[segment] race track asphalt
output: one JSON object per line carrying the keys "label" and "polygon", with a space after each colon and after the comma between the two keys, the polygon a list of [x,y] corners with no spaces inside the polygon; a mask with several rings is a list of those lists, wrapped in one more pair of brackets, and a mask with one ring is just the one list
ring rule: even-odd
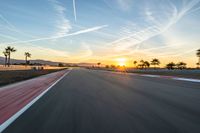
{"label": "race track asphalt", "polygon": [[2,133],[200,133],[200,84],[184,81],[179,81],[168,79],[164,79],[147,77],[143,77],[135,75],[114,73],[110,72],[84,69],[74,69],[59,82],[55,86],[33,105],[6,129]]}

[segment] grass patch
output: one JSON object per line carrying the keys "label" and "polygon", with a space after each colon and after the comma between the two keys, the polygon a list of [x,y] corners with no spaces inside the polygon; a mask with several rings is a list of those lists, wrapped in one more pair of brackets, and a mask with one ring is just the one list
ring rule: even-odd
{"label": "grass patch", "polygon": [[63,70],[64,69],[47,69],[43,70],[20,70],[4,71],[0,71],[0,86],[1,86],[17,82],[29,79],[43,75],[59,71]]}

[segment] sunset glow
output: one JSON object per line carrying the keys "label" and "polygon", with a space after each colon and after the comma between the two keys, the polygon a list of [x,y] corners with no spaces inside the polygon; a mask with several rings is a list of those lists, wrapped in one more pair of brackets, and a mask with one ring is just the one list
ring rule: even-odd
{"label": "sunset glow", "polygon": [[127,64],[127,59],[125,58],[119,58],[115,59],[117,60],[117,65],[122,66],[126,66]]}

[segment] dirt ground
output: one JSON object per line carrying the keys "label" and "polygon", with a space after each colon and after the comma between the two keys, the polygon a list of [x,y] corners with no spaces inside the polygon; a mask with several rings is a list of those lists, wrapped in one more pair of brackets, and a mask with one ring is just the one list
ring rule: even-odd
{"label": "dirt ground", "polygon": [[18,70],[4,71],[0,71],[0,86],[6,85],[12,83],[18,82],[24,80],[33,78],[39,76],[47,74],[58,71],[63,70],[61,69],[46,69],[44,70]]}

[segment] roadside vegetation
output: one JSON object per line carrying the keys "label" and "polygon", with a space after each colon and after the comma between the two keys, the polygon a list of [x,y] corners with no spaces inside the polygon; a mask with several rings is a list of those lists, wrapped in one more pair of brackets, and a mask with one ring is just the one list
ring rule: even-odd
{"label": "roadside vegetation", "polygon": [[28,65],[30,64],[30,61],[28,61],[28,58],[31,58],[31,54],[29,52],[25,52],[25,64]]}
{"label": "roadside vegetation", "polygon": [[29,79],[43,75],[55,72],[62,70],[64,69],[47,69],[45,70],[36,70],[38,71],[32,70],[20,70],[4,71],[0,71],[0,77],[4,77],[2,78],[0,78],[0,86],[6,85],[8,84],[17,82]]}
{"label": "roadside vegetation", "polygon": [[[17,50],[16,48],[9,46],[4,49],[3,54],[5,58],[4,63],[4,68],[0,70],[0,86],[6,85],[8,84],[17,82],[29,79],[36,77],[54,72],[60,71],[63,70],[67,68],[67,67],[63,65],[65,64],[59,63],[57,67],[54,66],[53,68],[50,65],[49,67],[47,66],[43,67],[43,65],[39,63],[31,63],[29,59],[30,59],[32,55],[28,52],[24,52],[24,57],[25,55],[24,62],[25,63],[15,64],[11,64],[11,61],[12,53],[16,52]],[[24,66],[24,69],[22,69],[16,70],[15,67],[18,68],[17,65]],[[56,69],[53,69],[54,67]],[[12,67],[15,66],[14,68]]]}
{"label": "roadside vegetation", "polygon": [[[30,60],[29,60],[32,56],[32,54],[31,53],[26,51],[25,53],[24,51],[24,57],[25,55],[24,62],[22,63],[11,63],[11,57],[12,53],[17,52],[17,49],[15,47],[7,46],[2,53],[3,53],[4,57],[4,67],[7,68],[11,67],[11,65],[16,65],[14,66],[21,65],[26,67],[28,66],[32,66],[33,69],[37,68],[41,68],[41,67],[46,65],[47,64],[35,63],[35,62],[33,63],[32,64]],[[69,67],[65,65],[67,64],[60,63],[59,62],[57,66],[54,67]],[[42,66],[40,67],[33,67],[35,66]],[[7,70],[9,69],[4,69]]]}
{"label": "roadside vegetation", "polygon": [[195,78],[200,79],[200,50],[199,48],[196,52],[196,56],[198,57],[198,62],[196,63],[197,67],[195,68],[188,68],[186,63],[182,61],[178,62],[170,62],[165,65],[165,67],[161,68],[160,66],[161,62],[159,59],[155,58],[154,57],[151,61],[141,60],[138,61],[136,60],[133,61],[133,67],[129,67],[116,65],[110,64],[112,65],[105,65],[105,68],[102,64],[100,68],[100,64],[102,63],[98,62],[96,66],[88,67],[87,68],[89,69],[104,70],[122,72],[138,73],[145,74],[163,75],[170,76],[184,77],[191,78]]}
{"label": "roadside vegetation", "polygon": [[[4,65],[6,67],[10,67],[11,63],[10,61],[11,59],[11,54],[17,51],[14,47],[8,46],[4,49],[3,54],[5,58]],[[32,55],[28,52],[26,52],[24,53],[25,57],[25,62],[22,64],[20,65],[29,65],[30,63],[30,61],[28,61],[28,58],[32,57],[30,56]]]}
{"label": "roadside vegetation", "polygon": [[[160,67],[161,62],[158,58],[154,58],[150,61],[147,61],[142,59],[138,61],[136,60],[133,61],[133,67],[131,68],[127,68],[126,66],[114,65],[113,64],[109,65],[104,65],[100,62],[97,63],[91,67],[87,67],[88,69],[107,70],[111,71],[128,72],[138,73],[155,74],[163,75],[182,76],[200,78],[200,74],[199,70],[200,66],[200,49],[196,50],[196,55],[199,61],[195,64],[197,65],[196,69],[194,68],[187,68],[187,63],[183,62],[184,61],[176,62],[170,62],[166,64],[164,68]],[[43,72],[43,68],[41,64],[37,64],[37,63],[32,64],[29,59],[32,57],[31,53],[27,52],[24,53],[25,58],[24,63],[20,63],[26,67],[28,66],[32,66],[32,70],[20,71],[19,71],[1,72],[1,73],[5,73],[3,75],[1,74],[0,76],[7,77],[6,76],[6,72],[7,74],[11,74],[7,76],[12,78],[8,78],[8,83],[15,81],[19,81],[25,79],[26,79],[37,76],[38,75],[42,75],[47,72],[52,70],[48,70]],[[10,63],[12,53],[16,52],[17,50],[13,47],[9,46],[4,49],[3,54],[5,58],[4,65],[6,67],[10,67],[11,63],[11,61]],[[59,62],[58,67],[62,68],[66,68],[66,64],[60,63]],[[189,70],[198,70],[191,74],[185,74]],[[3,85],[5,81],[1,81],[0,82],[0,86],[2,82]],[[27,76],[26,74],[25,76],[23,72],[28,73]],[[37,72],[33,72],[36,70],[41,70]],[[23,77],[24,76],[24,78],[20,78],[18,77]],[[16,76],[11,76],[14,75]]]}
{"label": "roadside vegetation", "polygon": [[9,46],[5,48],[5,52],[4,50],[3,53],[5,57],[5,66],[8,66],[9,68],[10,65],[11,53],[16,52],[16,49],[13,47]]}
{"label": "roadside vegetation", "polygon": [[196,55],[198,58],[198,62],[195,64],[197,64],[197,68],[200,68],[200,49],[198,49]]}

